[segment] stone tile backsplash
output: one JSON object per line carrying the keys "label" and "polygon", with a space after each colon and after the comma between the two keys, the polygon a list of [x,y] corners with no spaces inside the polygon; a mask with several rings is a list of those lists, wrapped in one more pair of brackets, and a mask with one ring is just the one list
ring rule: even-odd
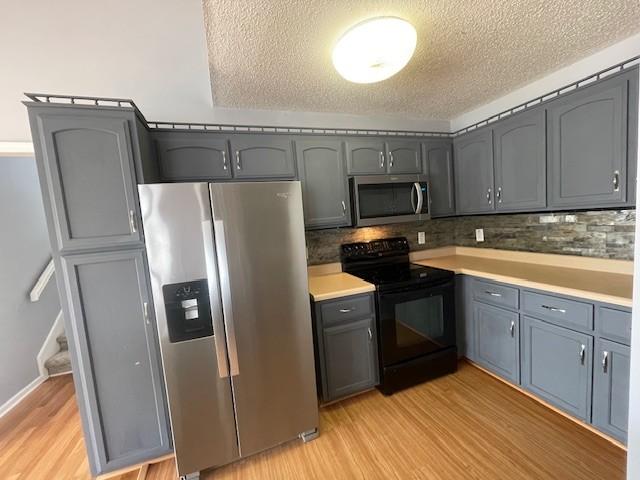
{"label": "stone tile backsplash", "polygon": [[[339,261],[339,244],[396,236],[405,236],[410,240],[412,250],[428,249],[450,245],[587,256],[629,260],[633,259],[635,219],[635,209],[580,212],[509,214],[447,218],[427,221],[359,228],[344,228],[308,231],[306,237],[310,265],[327,263]],[[475,228],[483,228],[485,241],[478,243],[475,239]],[[417,245],[417,234],[420,230],[426,232],[426,244]]]}

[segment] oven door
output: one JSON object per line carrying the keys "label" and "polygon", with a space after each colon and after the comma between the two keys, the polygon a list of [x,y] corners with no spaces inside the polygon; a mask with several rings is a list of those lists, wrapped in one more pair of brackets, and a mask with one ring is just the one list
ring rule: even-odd
{"label": "oven door", "polygon": [[355,222],[357,226],[364,226],[420,220],[425,220],[429,218],[429,191],[425,175],[377,175],[375,176],[357,176],[352,178],[352,191],[355,204]]}
{"label": "oven door", "polygon": [[409,287],[401,291],[381,292],[378,297],[379,333],[383,366],[389,366],[456,345],[453,279],[443,283],[435,286],[421,287]]}

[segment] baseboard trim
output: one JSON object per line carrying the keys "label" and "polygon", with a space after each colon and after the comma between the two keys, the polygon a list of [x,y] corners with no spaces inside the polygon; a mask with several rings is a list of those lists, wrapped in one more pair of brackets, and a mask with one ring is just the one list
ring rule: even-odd
{"label": "baseboard trim", "polygon": [[47,380],[48,376],[40,375],[26,386],[18,392],[6,402],[0,406],[0,418],[6,414],[16,406],[28,395],[46,380]]}

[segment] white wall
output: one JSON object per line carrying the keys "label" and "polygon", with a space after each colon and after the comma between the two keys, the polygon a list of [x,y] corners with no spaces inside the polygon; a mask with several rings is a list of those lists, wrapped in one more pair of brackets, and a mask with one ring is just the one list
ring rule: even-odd
{"label": "white wall", "polygon": [[[0,77],[0,150],[5,142],[20,142],[31,141],[25,109],[21,102],[25,92],[132,98],[148,120],[274,125],[285,126],[391,129],[449,131],[449,121],[429,121],[401,116],[365,116],[319,113],[213,108],[211,94],[201,0],[111,0],[107,2],[80,0],[58,0],[49,2],[3,2],[0,15],[0,58],[3,62]],[[4,144],[5,153],[14,154],[16,145]]]}
{"label": "white wall", "polygon": [[[640,223],[637,223],[635,232],[634,273],[633,306],[631,354],[631,377],[629,407],[629,425],[627,467],[627,480],[640,480],[640,281],[640,227]],[[640,182],[637,178],[637,184],[636,193],[640,188]],[[637,160],[640,164],[640,149]],[[637,108],[640,110],[640,103]]]}
{"label": "white wall", "polygon": [[640,54],[640,34],[637,34],[622,41],[595,53],[581,60],[560,69],[511,92],[510,93],[463,114],[451,120],[451,131],[456,131],[478,122],[516,106],[569,84]]}

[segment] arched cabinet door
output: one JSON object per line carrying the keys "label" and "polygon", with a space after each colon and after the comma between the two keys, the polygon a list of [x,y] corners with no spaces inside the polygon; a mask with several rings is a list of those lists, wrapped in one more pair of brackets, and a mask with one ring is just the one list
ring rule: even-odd
{"label": "arched cabinet door", "polygon": [[163,132],[155,135],[156,146],[161,176],[164,181],[207,181],[232,178],[231,161],[227,139],[221,135],[202,132]]}
{"label": "arched cabinet door", "polygon": [[53,248],[61,252],[106,247],[142,244],[142,238],[131,138],[130,119],[119,112],[105,111],[86,112],[44,109],[31,111],[36,118],[32,119],[34,139],[41,179],[47,179],[43,189],[45,209],[50,209],[48,217]]}
{"label": "arched cabinet door", "polygon": [[391,174],[417,174],[422,173],[422,165],[420,147],[418,141],[404,140],[387,141],[387,156],[388,172]]}
{"label": "arched cabinet door", "polygon": [[233,135],[230,140],[231,146],[233,177],[240,179],[292,179],[296,177],[296,172],[290,137],[273,135]]}
{"label": "arched cabinet door", "polygon": [[552,103],[548,110],[547,140],[549,160],[550,207],[559,207],[602,206],[624,203],[627,198],[627,129],[629,78],[624,76],[589,87],[571,94]]}
{"label": "arched cabinet door", "polygon": [[377,139],[347,139],[346,144],[347,165],[348,175],[359,175],[382,174],[387,172],[386,146],[384,141]]}

